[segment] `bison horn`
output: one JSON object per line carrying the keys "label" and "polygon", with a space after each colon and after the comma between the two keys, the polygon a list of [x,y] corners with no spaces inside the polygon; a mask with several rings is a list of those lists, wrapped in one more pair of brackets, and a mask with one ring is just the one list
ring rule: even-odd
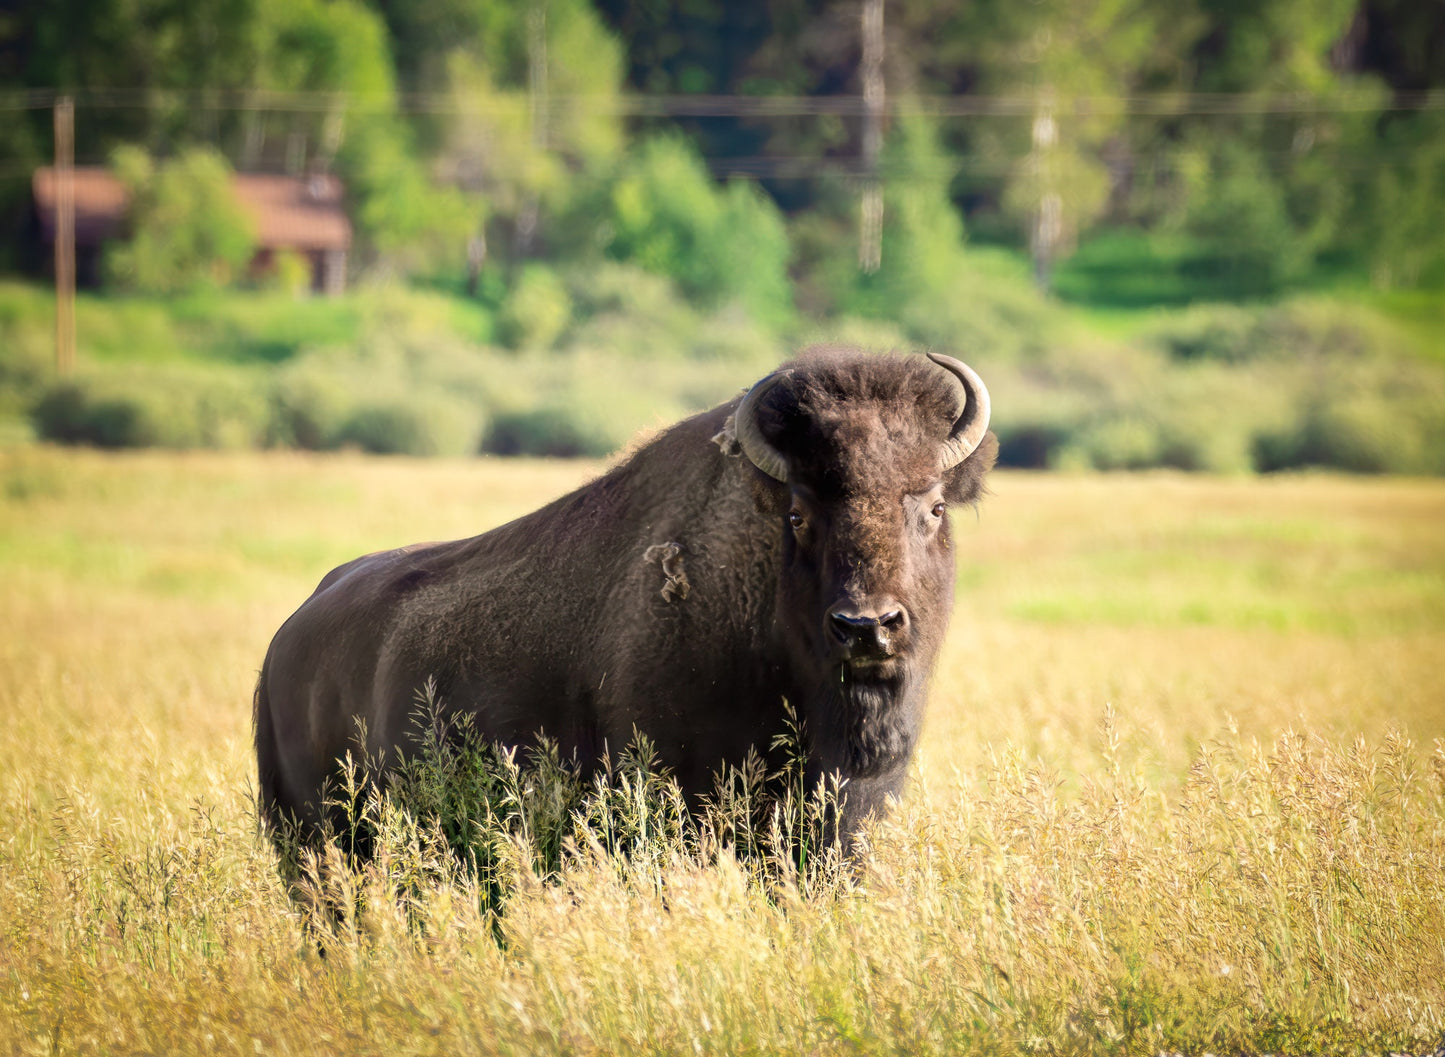
{"label": "bison horn", "polygon": [[762,400],[772,388],[785,378],[792,374],[790,370],[769,375],[752,386],[742,399],[735,413],[735,432],[738,443],[746,457],[759,469],[780,482],[786,482],[790,476],[784,456],[764,438],[757,420],[757,411]]}
{"label": "bison horn", "polygon": [[990,417],[990,398],[984,383],[970,367],[955,358],[930,352],[928,358],[955,376],[962,384],[965,396],[964,407],[943,447],[942,456],[942,470],[946,471],[962,463],[981,443],[987,430]]}

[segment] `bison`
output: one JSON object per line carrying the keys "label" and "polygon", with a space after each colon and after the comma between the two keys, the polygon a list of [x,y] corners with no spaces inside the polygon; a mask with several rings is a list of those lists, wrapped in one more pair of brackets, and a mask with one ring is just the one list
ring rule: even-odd
{"label": "bison", "polygon": [[711,789],[715,773],[756,749],[765,756],[791,702],[805,731],[808,773],[845,779],[839,826],[846,835],[901,788],[919,735],[928,677],[949,620],[956,574],[947,507],[975,503],[997,453],[986,388],[972,369],[953,358],[813,349],[756,383],[741,397],[667,429],[604,475],[524,517],[468,540],[410,546],[360,557],[332,571],[273,637],[255,693],[254,731],[262,818],[273,825],[289,818],[313,834],[326,822],[323,791],[363,729],[368,757],[393,761],[415,735],[415,695],[428,682],[448,710],[465,711],[484,739],[515,747],[546,734],[585,769],[643,732],[692,802]]}

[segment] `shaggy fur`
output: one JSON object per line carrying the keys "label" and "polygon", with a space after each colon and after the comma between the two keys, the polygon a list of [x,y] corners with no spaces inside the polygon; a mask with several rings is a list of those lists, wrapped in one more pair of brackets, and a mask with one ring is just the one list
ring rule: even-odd
{"label": "shaggy fur", "polygon": [[656,544],[648,548],[643,554],[643,561],[648,562],[658,562],[661,566],[664,579],[661,594],[664,600],[685,599],[690,589],[681,554],[682,546],[674,540],[664,544]]}
{"label": "shaggy fur", "polygon": [[[767,748],[783,727],[783,699],[793,702],[806,724],[812,773],[839,772],[846,780],[845,831],[901,788],[921,724],[926,683],[953,604],[954,548],[938,504],[975,502],[997,449],[992,435],[961,465],[941,474],[940,449],[961,410],[962,392],[955,378],[922,357],[875,356],[844,349],[816,349],[788,365],[793,373],[769,393],[757,417],[765,436],[787,458],[790,480],[784,485],[761,473],[729,443],[737,400],[674,425],[609,473],[523,518],[475,538],[365,556],[334,570],[273,638],[256,692],[255,727],[262,813],[270,820],[293,814],[306,826],[320,821],[321,790],[363,724],[368,755],[383,759],[411,739],[414,694],[430,678],[447,708],[472,713],[479,733],[504,743],[521,745],[543,731],[586,766],[645,731],[690,797],[708,792],[718,767]],[[869,656],[851,655],[829,629],[831,613],[898,613]]]}

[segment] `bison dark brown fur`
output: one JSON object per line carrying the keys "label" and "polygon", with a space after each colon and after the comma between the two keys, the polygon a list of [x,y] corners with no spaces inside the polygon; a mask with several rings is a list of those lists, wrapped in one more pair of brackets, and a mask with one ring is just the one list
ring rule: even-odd
{"label": "bison dark brown fur", "polygon": [[[811,774],[839,772],[844,779],[844,832],[900,790],[918,737],[929,673],[945,632],[953,600],[954,550],[944,506],[974,503],[996,453],[981,382],[972,396],[960,372],[924,358],[814,349],[755,387],[739,423],[739,400],[700,414],[667,430],[603,476],[525,517],[471,539],[410,547],[361,557],[332,571],[274,637],[254,698],[261,813],[271,823],[292,815],[313,835],[321,818],[322,790],[364,727],[368,755],[385,760],[411,745],[416,692],[431,679],[447,708],[469,712],[483,737],[516,746],[544,732],[585,767],[645,732],[690,798],[711,790],[714,773],[756,748],[765,755],[791,701],[804,721]],[[975,413],[973,434],[959,447],[966,406]]]}

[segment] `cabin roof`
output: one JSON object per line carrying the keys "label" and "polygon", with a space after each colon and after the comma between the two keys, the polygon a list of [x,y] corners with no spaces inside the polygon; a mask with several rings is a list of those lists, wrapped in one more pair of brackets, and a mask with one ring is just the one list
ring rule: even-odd
{"label": "cabin roof", "polygon": [[[351,244],[352,228],[344,209],[344,187],[337,177],[327,174],[306,177],[245,173],[232,176],[237,201],[254,221],[258,248],[273,250],[346,250]],[[97,167],[76,167],[73,171],[75,206],[75,235],[77,246],[97,245],[119,233],[129,201],[125,186],[108,169]],[[57,177],[52,166],[36,169],[32,181],[33,194],[45,238],[54,237]]]}

